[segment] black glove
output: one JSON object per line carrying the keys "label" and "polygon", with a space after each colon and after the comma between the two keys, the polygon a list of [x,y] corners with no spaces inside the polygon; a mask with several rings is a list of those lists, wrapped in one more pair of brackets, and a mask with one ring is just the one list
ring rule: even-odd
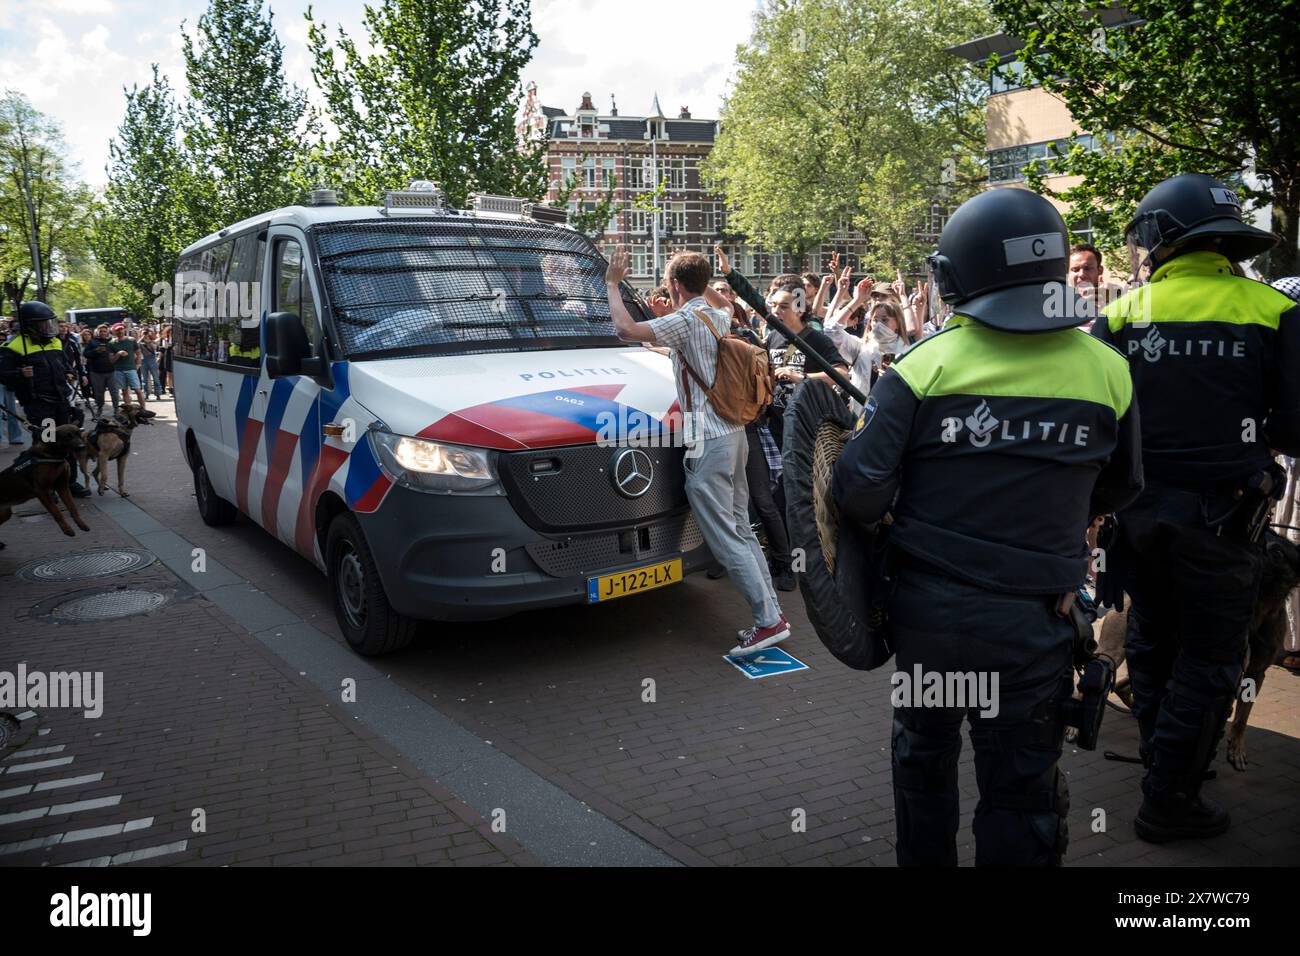
{"label": "black glove", "polygon": [[1117,519],[1113,514],[1106,517],[1097,535],[1098,548],[1104,563],[1105,570],[1098,570],[1096,577],[1097,599],[1097,606],[1110,607],[1121,613],[1125,607],[1124,558],[1122,540]]}

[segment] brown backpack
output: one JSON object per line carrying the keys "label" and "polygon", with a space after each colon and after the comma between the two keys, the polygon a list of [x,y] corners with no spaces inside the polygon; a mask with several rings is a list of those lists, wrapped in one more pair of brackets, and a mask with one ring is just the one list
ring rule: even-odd
{"label": "brown backpack", "polygon": [[[697,310],[696,317],[705,324],[717,341],[716,375],[712,387],[706,384],[690,365],[683,350],[680,354],[683,367],[699,384],[719,418],[730,424],[743,425],[756,421],[773,401],[774,381],[766,350],[732,334],[721,336],[706,315]],[[695,412],[691,405],[691,392],[683,375],[683,388],[688,412]]]}

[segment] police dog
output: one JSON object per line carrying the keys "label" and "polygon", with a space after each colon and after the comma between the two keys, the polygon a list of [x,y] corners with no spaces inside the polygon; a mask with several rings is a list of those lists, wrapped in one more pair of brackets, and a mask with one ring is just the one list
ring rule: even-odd
{"label": "police dog", "polygon": [[1227,737],[1227,759],[1236,770],[1244,771],[1247,767],[1245,732],[1253,701],[1257,699],[1269,666],[1275,662],[1283,650],[1288,627],[1286,605],[1291,592],[1300,582],[1300,547],[1283,537],[1269,530],[1265,535],[1264,568],[1251,626],[1242,690],[1238,697]]}
{"label": "police dog", "polygon": [[68,456],[80,457],[85,455],[85,441],[77,425],[68,424],[56,427],[53,441],[48,442],[36,441],[31,451],[22,455],[0,474],[0,525],[12,516],[14,507],[34,497],[40,501],[65,535],[74,537],[75,533],[67,523],[54,498],[55,493],[61,499],[78,528],[86,532],[91,531],[81,517],[70,491],[71,468],[67,460]]}
{"label": "police dog", "polygon": [[[1227,735],[1227,760],[1237,771],[1245,771],[1247,764],[1245,733],[1253,703],[1258,697],[1269,666],[1277,660],[1283,649],[1288,628],[1286,606],[1290,594],[1300,582],[1300,547],[1269,530],[1264,537],[1264,563],[1260,586],[1251,622],[1241,690],[1238,695]],[[1124,639],[1127,628],[1128,610],[1108,613],[1094,625],[1099,653],[1107,655],[1119,665],[1124,662]],[[1132,693],[1126,674],[1122,680],[1117,678],[1115,693],[1128,706],[1132,706]]]}
{"label": "police dog", "polygon": [[113,416],[96,421],[86,437],[86,446],[81,455],[80,464],[88,489],[91,484],[91,473],[89,469],[89,459],[93,456],[96,461],[94,472],[98,485],[98,493],[103,496],[108,486],[108,464],[111,460],[117,464],[117,493],[124,498],[130,496],[125,488],[125,474],[130,452],[131,433],[137,426],[150,424],[156,413],[127,402]]}

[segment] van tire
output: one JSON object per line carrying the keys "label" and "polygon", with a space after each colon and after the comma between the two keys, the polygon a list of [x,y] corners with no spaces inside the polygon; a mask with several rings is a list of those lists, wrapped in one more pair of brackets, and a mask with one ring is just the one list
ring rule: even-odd
{"label": "van tire", "polygon": [[200,452],[197,445],[192,449],[192,468],[194,480],[196,503],[202,519],[208,526],[222,526],[231,524],[236,520],[238,513],[236,506],[219,497],[212,485]]}
{"label": "van tire", "polygon": [[326,542],[326,561],[337,621],[351,649],[364,656],[379,656],[399,650],[409,644],[415,636],[419,622],[396,612],[390,606],[371,552],[356,518],[347,512],[335,516],[329,526]]}

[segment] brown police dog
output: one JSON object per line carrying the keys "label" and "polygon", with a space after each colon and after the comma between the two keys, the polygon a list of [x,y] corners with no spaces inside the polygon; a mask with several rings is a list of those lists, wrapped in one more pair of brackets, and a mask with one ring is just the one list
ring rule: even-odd
{"label": "brown police dog", "polygon": [[[1245,771],[1248,765],[1245,733],[1254,701],[1258,699],[1268,668],[1282,655],[1287,629],[1286,602],[1292,590],[1300,584],[1300,546],[1269,530],[1264,536],[1264,566],[1251,622],[1242,683],[1235,705],[1227,735],[1227,760],[1237,771]],[[1124,639],[1127,627],[1128,611],[1108,613],[1094,625],[1100,653],[1104,653],[1118,664],[1124,663]],[[1127,705],[1132,706],[1132,694],[1126,673],[1122,673],[1116,684],[1115,693]]]}
{"label": "brown police dog", "polygon": [[86,488],[90,488],[92,475],[88,463],[93,456],[96,462],[93,474],[97,481],[99,494],[103,496],[108,486],[107,464],[112,460],[117,466],[117,492],[123,498],[130,496],[125,488],[125,475],[130,453],[130,436],[136,426],[150,424],[156,413],[128,403],[122,405],[117,413],[110,417],[99,419],[92,425],[86,436],[86,446],[80,458],[81,470],[85,476]]}
{"label": "brown police dog", "polygon": [[56,427],[54,440],[49,442],[35,442],[31,451],[23,454],[0,474],[0,525],[12,516],[14,506],[36,497],[54,519],[65,535],[74,537],[75,533],[67,523],[55,500],[55,493],[61,499],[78,528],[85,532],[90,530],[81,517],[70,491],[69,482],[72,472],[67,455],[82,456],[85,450],[85,442],[78,426],[69,424]]}

